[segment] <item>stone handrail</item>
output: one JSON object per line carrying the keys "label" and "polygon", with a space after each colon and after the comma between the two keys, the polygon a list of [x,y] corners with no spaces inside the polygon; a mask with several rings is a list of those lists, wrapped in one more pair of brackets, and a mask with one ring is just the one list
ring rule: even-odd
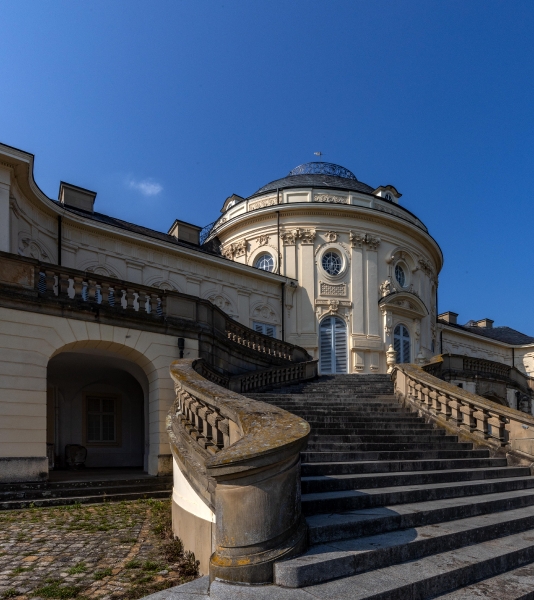
{"label": "stone handrail", "polygon": [[521,460],[534,461],[534,417],[528,414],[496,403],[437,378],[419,366],[411,364],[399,364],[394,367],[392,375],[395,387],[395,394],[404,405],[433,422],[472,440],[477,443],[507,452]]}
{"label": "stone handrail", "polygon": [[[165,323],[169,318],[194,322],[211,321],[216,329],[227,341],[260,355],[265,364],[272,360],[276,363],[309,361],[311,357],[305,350],[292,344],[263,335],[233,320],[220,309],[207,300],[179,292],[142,285],[95,273],[77,270],[7,253],[0,252],[0,283],[19,288],[32,289],[39,298],[68,302],[72,305],[86,306],[97,312],[107,311],[113,314],[131,318],[143,318],[153,322]],[[212,312],[213,318],[202,318],[206,312]]]}
{"label": "stone handrail", "polygon": [[526,392],[534,388],[533,380],[515,367],[494,361],[456,354],[447,353],[434,357],[430,363],[424,365],[423,369],[427,372],[439,378],[456,377],[477,378],[485,378],[494,380],[504,382],[519,388]]}
{"label": "stone handrail", "polygon": [[175,383],[176,400],[168,415],[167,426],[174,458],[182,473],[196,493],[215,514],[216,529],[209,569],[211,579],[251,584],[273,582],[273,562],[304,552],[306,544],[306,526],[301,513],[300,490],[300,452],[306,445],[310,429],[306,421],[277,407],[239,395],[205,379],[195,369],[197,360],[178,360],[171,365],[171,375]]}
{"label": "stone handrail", "polygon": [[274,386],[278,386],[282,384],[289,384],[303,381],[315,378],[318,374],[318,360],[296,363],[286,366],[254,371],[246,374],[233,376],[229,381],[229,388],[240,393],[262,390]]}
{"label": "stone handrail", "polygon": [[198,360],[195,364],[195,370],[206,379],[221,386],[236,392],[241,393],[264,390],[264,389],[285,384],[291,384],[315,378],[318,374],[318,360],[295,363],[286,366],[257,370],[240,375],[228,376],[220,373],[211,367],[204,360]]}

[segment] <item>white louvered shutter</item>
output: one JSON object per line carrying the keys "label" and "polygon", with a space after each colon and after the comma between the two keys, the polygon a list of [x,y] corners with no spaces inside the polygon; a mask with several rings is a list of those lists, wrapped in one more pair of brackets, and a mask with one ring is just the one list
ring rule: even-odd
{"label": "white louvered shutter", "polygon": [[333,359],[333,342],[331,317],[328,317],[321,322],[320,329],[320,372],[324,374],[332,373]]}
{"label": "white louvered shutter", "polygon": [[335,346],[335,373],[347,373],[347,339],[345,323],[339,318],[334,318]]}

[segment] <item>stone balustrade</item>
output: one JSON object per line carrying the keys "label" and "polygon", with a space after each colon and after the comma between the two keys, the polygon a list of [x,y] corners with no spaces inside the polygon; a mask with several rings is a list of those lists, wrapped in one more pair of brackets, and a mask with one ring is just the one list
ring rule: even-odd
{"label": "stone balustrade", "polygon": [[264,389],[285,384],[289,385],[295,383],[315,378],[318,374],[318,361],[314,360],[298,363],[293,363],[289,365],[275,368],[258,370],[240,375],[228,376],[221,374],[211,367],[203,360],[198,360],[195,364],[195,370],[206,379],[221,386],[236,392],[241,393],[264,390]]}
{"label": "stone balustrade", "polygon": [[209,578],[248,584],[273,582],[273,562],[304,552],[306,545],[306,524],[301,514],[300,487],[300,452],[306,445],[310,429],[306,421],[277,407],[242,396],[205,379],[197,370],[205,371],[198,361],[180,360],[171,364],[171,375],[175,383],[176,400],[168,415],[167,426],[175,463],[196,494],[215,514],[215,534],[212,538]]}
{"label": "stone balustrade", "polygon": [[428,364],[424,368],[410,364],[400,364],[395,366],[392,375],[395,386],[395,394],[404,405],[435,423],[454,433],[468,438],[477,443],[505,452],[518,459],[526,461],[530,464],[534,461],[534,417],[526,413],[495,403],[438,378],[426,371]]}
{"label": "stone balustrade", "polygon": [[[305,350],[292,344],[261,334],[235,321],[208,300],[175,291],[160,289],[93,273],[41,262],[33,259],[0,252],[0,300],[4,306],[21,307],[22,303],[28,304],[28,308],[63,316],[68,312],[70,316],[78,318],[115,322],[119,319],[129,326],[156,329],[181,336],[200,339],[200,355],[223,370],[235,373],[253,369],[263,369],[270,365],[282,366],[289,362],[303,362],[312,359]],[[231,355],[238,359],[231,361],[225,358]]]}

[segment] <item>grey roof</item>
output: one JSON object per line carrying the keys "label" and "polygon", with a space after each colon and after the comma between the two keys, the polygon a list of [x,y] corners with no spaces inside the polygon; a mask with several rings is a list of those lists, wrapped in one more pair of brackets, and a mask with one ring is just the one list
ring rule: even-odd
{"label": "grey roof", "polygon": [[303,187],[326,188],[330,188],[367,193],[371,193],[376,189],[355,179],[322,174],[302,174],[288,176],[271,182],[259,189],[253,196],[271,191],[275,191],[279,188]]}
{"label": "grey roof", "polygon": [[179,240],[172,235],[121,220],[98,212],[90,213],[86,211],[80,210],[70,206],[65,206],[54,200],[51,200],[59,205],[65,210],[82,216],[89,219],[145,236],[162,241],[171,243],[175,245],[193,249],[208,254],[216,255],[222,258],[220,254],[218,254],[196,244]]}
{"label": "grey roof", "polygon": [[534,343],[534,338],[509,327],[505,326],[493,327],[483,327],[464,325],[456,325],[448,323],[442,320],[439,320],[441,323],[488,338],[505,343],[513,345],[525,345]]}

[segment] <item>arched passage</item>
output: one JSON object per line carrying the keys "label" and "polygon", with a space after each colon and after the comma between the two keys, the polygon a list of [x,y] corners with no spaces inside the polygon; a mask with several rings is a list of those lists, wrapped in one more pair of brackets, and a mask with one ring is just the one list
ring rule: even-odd
{"label": "arched passage", "polygon": [[345,323],[340,317],[330,316],[321,321],[319,335],[320,357],[319,366],[321,374],[336,374],[347,373],[348,354],[347,351],[347,328]]}
{"label": "arched passage", "polygon": [[89,350],[84,352],[82,347],[77,351],[66,351],[58,353],[49,361],[47,372],[47,447],[50,455],[54,455],[54,466],[67,467],[66,448],[74,445],[81,446],[87,450],[86,467],[140,467],[147,471],[149,447],[148,428],[145,424],[148,416],[148,378],[141,368],[130,360],[121,358],[116,354]]}

